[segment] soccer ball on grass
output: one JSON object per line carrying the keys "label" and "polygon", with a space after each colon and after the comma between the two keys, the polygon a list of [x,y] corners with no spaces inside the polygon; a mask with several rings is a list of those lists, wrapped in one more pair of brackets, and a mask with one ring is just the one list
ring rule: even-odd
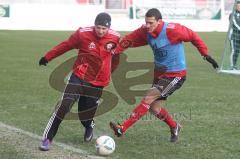
{"label": "soccer ball on grass", "polygon": [[97,154],[102,156],[106,156],[112,154],[114,152],[115,148],[115,142],[111,137],[107,136],[101,136],[97,138],[95,147],[96,147]]}

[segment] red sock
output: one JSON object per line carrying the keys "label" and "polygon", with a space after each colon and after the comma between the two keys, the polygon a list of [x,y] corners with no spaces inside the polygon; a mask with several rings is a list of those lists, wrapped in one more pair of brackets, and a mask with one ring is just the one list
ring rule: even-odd
{"label": "red sock", "polygon": [[136,107],[135,108],[133,111],[133,112],[128,119],[124,121],[122,125],[123,127],[123,132],[124,132],[136,122],[144,115],[149,111],[150,105],[145,103],[144,101],[140,101],[142,102]]}
{"label": "red sock", "polygon": [[161,107],[160,110],[160,112],[155,116],[157,117],[161,120],[162,120],[171,128],[175,128],[177,123],[176,123],[168,112],[165,108]]}

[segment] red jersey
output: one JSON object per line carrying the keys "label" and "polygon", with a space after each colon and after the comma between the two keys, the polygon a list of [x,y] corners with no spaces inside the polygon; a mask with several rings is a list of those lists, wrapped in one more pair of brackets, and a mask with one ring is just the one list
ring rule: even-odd
{"label": "red jersey", "polygon": [[[94,27],[87,27],[85,28],[81,28],[72,34],[69,38],[58,45],[45,54],[45,58],[49,61],[61,55],[70,50],[74,49],[78,49],[78,56],[73,67],[73,73],[81,79],[86,81],[96,86],[105,86],[109,85],[111,72],[115,69],[119,62],[119,55],[113,55],[114,50],[118,43],[119,42],[120,34],[110,29],[107,34],[100,38],[96,34]],[[114,56],[114,58],[111,57]]]}
{"label": "red jersey", "polygon": [[[183,42],[191,42],[198,50],[202,56],[204,56],[208,55],[208,48],[198,35],[198,34],[193,31],[190,29],[182,25],[175,23],[169,23],[166,29],[166,34],[168,39],[171,44],[175,44]],[[122,39],[121,45],[123,48],[127,48],[128,46],[132,47],[136,47],[143,46],[148,44],[147,36],[148,34],[147,29],[145,25],[143,25],[143,26],[128,34]],[[155,77],[159,76],[174,77],[182,77],[186,75],[186,70],[182,70],[184,71],[163,73],[161,72],[155,71]],[[154,38],[157,38],[158,36],[161,32],[163,28],[164,22],[161,22],[157,27],[150,35]]]}

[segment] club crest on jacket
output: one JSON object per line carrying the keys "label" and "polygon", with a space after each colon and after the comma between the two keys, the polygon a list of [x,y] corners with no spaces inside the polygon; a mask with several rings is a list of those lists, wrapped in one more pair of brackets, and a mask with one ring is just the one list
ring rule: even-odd
{"label": "club crest on jacket", "polygon": [[107,42],[104,46],[105,50],[109,52],[112,50],[116,48],[117,44],[114,42]]}

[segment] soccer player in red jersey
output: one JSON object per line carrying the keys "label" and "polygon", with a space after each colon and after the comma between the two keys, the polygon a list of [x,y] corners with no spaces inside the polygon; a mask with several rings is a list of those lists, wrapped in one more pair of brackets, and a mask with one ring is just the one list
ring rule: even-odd
{"label": "soccer player in red jersey", "polygon": [[[115,69],[119,62],[119,55],[114,55],[115,49],[119,41],[120,35],[118,32],[110,29],[111,21],[110,15],[106,13],[99,13],[96,17],[94,26],[90,27],[80,28],[76,31],[66,40],[56,46],[46,53],[46,55],[39,60],[39,65],[45,65],[55,58],[73,49],[78,49],[78,56],[72,69],[72,73],[68,81],[62,96],[55,109],[44,131],[42,142],[39,148],[44,151],[48,151],[51,143],[58,130],[60,124],[75,102],[78,101],[78,103],[79,119],[85,128],[84,141],[87,142],[91,141],[93,134],[94,121],[93,120],[100,98],[102,94],[102,89],[109,84],[111,72]],[[80,112],[85,112],[88,111],[84,115]]]}
{"label": "soccer player in red jersey", "polygon": [[171,94],[182,86],[186,78],[186,69],[185,54],[184,49],[183,42],[191,42],[198,50],[203,57],[209,62],[210,62],[215,69],[218,68],[218,64],[216,62],[208,53],[208,49],[206,45],[196,33],[190,29],[182,25],[175,23],[169,23],[162,21],[162,17],[160,12],[157,8],[153,8],[148,10],[145,16],[145,20],[146,24],[122,38],[120,45],[123,49],[130,47],[134,47],[143,46],[148,44],[151,48],[153,50],[155,67],[154,72],[154,79],[152,87],[147,91],[145,96],[142,100],[139,105],[136,106],[129,118],[125,120],[122,124],[117,124],[113,122],[110,122],[110,126],[118,137],[123,135],[128,129],[144,115],[149,111],[153,113],[156,117],[163,121],[169,126],[171,134],[170,141],[175,143],[178,139],[178,137],[181,127],[181,125],[175,121],[164,107],[164,103]]}

